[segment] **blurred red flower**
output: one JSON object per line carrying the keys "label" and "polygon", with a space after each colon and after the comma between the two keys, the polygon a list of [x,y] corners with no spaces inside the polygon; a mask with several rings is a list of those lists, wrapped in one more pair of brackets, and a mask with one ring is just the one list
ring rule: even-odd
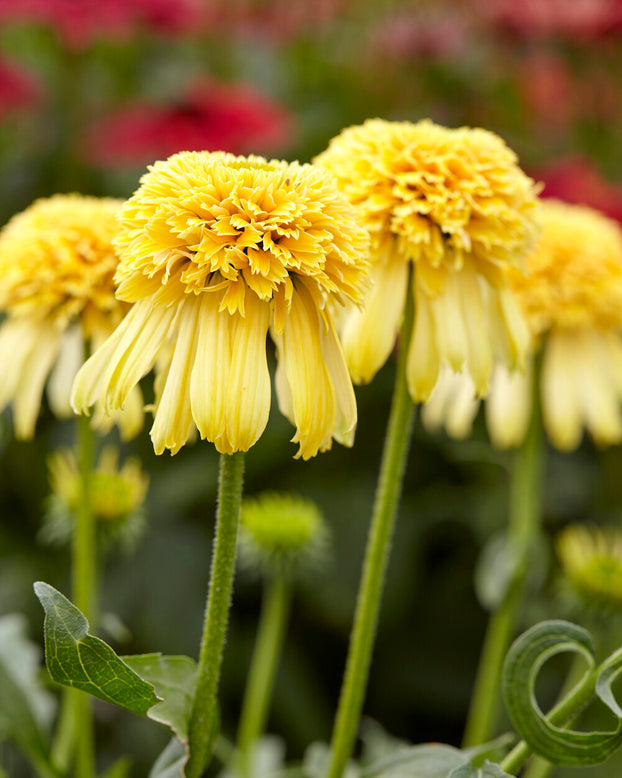
{"label": "blurred red flower", "polygon": [[490,22],[514,34],[526,37],[560,35],[574,40],[589,39],[622,29],[622,3],[618,0],[475,0],[474,5],[475,10]]}
{"label": "blurred red flower", "polygon": [[4,119],[7,114],[19,110],[26,110],[36,105],[41,98],[43,91],[42,86],[32,74],[20,66],[5,59],[0,59],[0,119]]}
{"label": "blurred red flower", "polygon": [[292,118],[283,108],[249,86],[241,84],[220,84],[210,80],[201,80],[190,85],[175,105],[163,106],[145,103],[119,110],[100,120],[87,132],[83,153],[89,163],[97,167],[139,166],[183,150],[221,150],[239,154],[250,153],[270,154],[285,148],[292,140]]}
{"label": "blurred red flower", "polygon": [[194,30],[202,14],[202,0],[19,0],[0,0],[0,20],[18,20],[48,25],[54,29],[66,47],[73,50],[81,50],[88,47],[95,39],[106,38],[124,40],[130,37],[135,29],[142,26],[165,34],[178,34]]}
{"label": "blurred red flower", "polygon": [[330,22],[339,14],[343,12],[351,0],[315,0],[308,2],[300,0],[246,0],[218,0],[210,5],[215,25],[228,33],[251,37],[259,36],[287,42],[294,36],[320,28]]}
{"label": "blurred red flower", "polygon": [[374,54],[386,58],[396,59],[415,58],[429,58],[440,60],[451,58],[462,54],[468,41],[469,27],[469,17],[459,12],[460,8],[450,9],[443,5],[436,8],[426,6],[422,9],[416,6],[387,15],[379,20],[372,33],[372,50]]}
{"label": "blurred red flower", "polygon": [[611,218],[622,222],[622,185],[613,184],[605,180],[590,161],[582,157],[571,156],[562,159],[538,171],[532,172],[533,176],[545,184],[541,197],[556,198],[572,203],[585,205],[595,208]]}

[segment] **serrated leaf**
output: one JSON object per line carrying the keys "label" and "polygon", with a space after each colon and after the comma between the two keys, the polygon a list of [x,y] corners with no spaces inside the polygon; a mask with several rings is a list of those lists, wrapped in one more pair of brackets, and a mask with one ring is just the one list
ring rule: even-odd
{"label": "serrated leaf", "polygon": [[184,746],[188,740],[188,727],[197,679],[197,666],[193,660],[184,656],[163,656],[158,653],[126,657],[122,660],[143,679],[152,684],[157,695],[162,699],[147,712],[148,717],[170,728]]}
{"label": "serrated leaf", "polygon": [[[565,721],[552,722],[544,716],[538,705],[535,694],[536,678],[543,664],[554,655],[567,651],[579,653],[587,660],[590,674],[594,672],[595,663],[593,642],[589,632],[566,621],[547,621],[534,626],[516,640],[508,653],[504,667],[503,690],[507,709],[515,729],[533,751],[554,764],[574,766],[595,764],[605,761],[622,745],[622,718],[618,718],[618,725],[613,732],[582,732],[559,728],[557,724],[564,725]],[[595,680],[599,696],[615,715],[619,716],[620,709],[612,695],[610,685],[622,670],[620,663],[622,659],[615,655],[602,668],[600,681]]]}
{"label": "serrated leaf", "polygon": [[116,655],[112,648],[99,638],[88,634],[88,622],[81,612],[63,595],[48,584],[39,581],[33,586],[45,612],[44,626],[46,663],[50,676],[58,683],[76,688],[143,716],[159,701],[151,685],[144,680]]}
{"label": "serrated leaf", "polygon": [[[40,666],[40,648],[26,638],[26,622],[23,616],[14,613],[0,618],[0,729],[5,736],[13,739],[24,753],[36,764],[44,763],[50,765],[50,755],[47,732],[55,708],[53,699],[38,683],[38,674]],[[54,770],[50,767],[49,771],[51,775]]]}
{"label": "serrated leaf", "polygon": [[514,778],[507,773],[497,764],[486,761],[478,772],[478,778]]}

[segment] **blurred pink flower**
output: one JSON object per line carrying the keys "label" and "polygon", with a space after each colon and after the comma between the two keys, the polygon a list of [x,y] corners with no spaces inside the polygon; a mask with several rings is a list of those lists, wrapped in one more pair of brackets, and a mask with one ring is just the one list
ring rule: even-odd
{"label": "blurred pink flower", "polygon": [[571,156],[559,160],[544,168],[531,173],[535,178],[543,182],[545,186],[541,196],[547,198],[557,198],[570,203],[586,205],[596,209],[608,216],[622,223],[622,185],[616,185],[605,180],[597,170],[592,162],[583,157]]}
{"label": "blurred pink flower", "polygon": [[290,41],[293,36],[323,27],[346,9],[349,3],[357,0],[313,0],[309,2],[301,0],[236,0],[218,0],[212,3],[211,9],[215,20],[214,24],[232,34],[251,37],[261,36],[280,41]]}
{"label": "blurred pink flower", "polygon": [[175,35],[194,30],[202,15],[202,0],[19,0],[0,0],[0,21],[14,20],[31,22],[48,25],[55,30],[64,45],[73,50],[81,50],[92,44],[95,39],[106,38],[116,40],[129,38],[138,27],[145,27],[161,33]]}
{"label": "blurred pink flower", "polygon": [[514,34],[526,37],[560,35],[574,40],[589,39],[622,29],[622,3],[618,0],[473,0],[475,11],[494,24],[505,29]]}
{"label": "blurred pink flower", "polygon": [[518,87],[529,112],[537,122],[556,128],[566,127],[574,118],[579,107],[577,97],[577,86],[571,72],[563,59],[553,52],[540,51],[529,55],[519,62],[517,69]]}
{"label": "blurred pink flower", "polygon": [[252,153],[269,154],[285,148],[292,140],[292,119],[283,108],[248,85],[240,84],[223,84],[207,79],[192,83],[176,104],[165,106],[143,103],[119,110],[97,122],[87,133],[83,151],[90,164],[99,167],[139,166],[180,151],[219,150],[240,154]]}
{"label": "blurred pink flower", "polygon": [[42,96],[43,91],[41,85],[31,73],[16,64],[4,59],[0,59],[0,119],[4,119],[6,115],[12,112],[31,108],[38,103]]}
{"label": "blurred pink flower", "polygon": [[421,9],[415,6],[411,9],[399,11],[381,18],[373,30],[371,44],[374,54],[387,58],[398,59],[428,57],[441,60],[457,56],[464,50],[469,32],[469,20],[467,15],[459,13],[459,8],[449,9],[443,6],[435,8],[425,7]]}

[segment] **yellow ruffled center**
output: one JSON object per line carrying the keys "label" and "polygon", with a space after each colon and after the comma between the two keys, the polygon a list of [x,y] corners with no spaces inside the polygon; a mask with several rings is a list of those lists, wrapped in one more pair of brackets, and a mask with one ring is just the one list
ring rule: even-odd
{"label": "yellow ruffled center", "polygon": [[109,331],[121,318],[127,307],[115,298],[113,277],[119,260],[111,242],[118,230],[116,215],[122,201],[109,198],[99,198],[70,194],[39,200],[9,221],[0,234],[0,308],[12,316],[26,317],[39,321],[50,317],[61,328],[66,327],[70,320],[79,317],[86,335],[99,327]]}
{"label": "yellow ruffled center", "polygon": [[335,173],[344,192],[361,213],[371,233],[375,255],[382,255],[388,241],[395,240],[398,252],[405,258],[417,262],[417,269],[431,294],[441,291],[447,271],[462,269],[466,259],[475,264],[478,273],[492,273],[492,266],[519,264],[522,254],[535,242],[537,231],[533,213],[536,203],[534,182],[518,168],[516,156],[497,135],[484,130],[467,128],[449,129],[424,120],[416,124],[375,119],[343,131],[315,161]]}
{"label": "yellow ruffled center", "polygon": [[542,235],[537,248],[526,260],[526,274],[511,271],[510,278],[512,286],[533,333],[539,335],[552,328],[577,329],[622,330],[622,230],[616,222],[589,208],[548,200],[542,203]]}
{"label": "yellow ruffled center", "polygon": [[367,232],[356,223],[354,211],[326,172],[308,165],[265,160],[258,157],[243,158],[224,153],[184,152],[154,164],[141,180],[141,187],[125,205],[120,214],[122,229],[115,242],[122,256],[116,278],[119,283],[118,297],[133,302],[157,292],[172,303],[185,295],[221,292],[219,309],[244,315],[249,291],[262,301],[274,301],[274,327],[282,332],[284,316],[290,311],[295,276],[301,277],[321,309],[329,295],[341,300],[343,296],[359,302],[363,290],[366,268]]}

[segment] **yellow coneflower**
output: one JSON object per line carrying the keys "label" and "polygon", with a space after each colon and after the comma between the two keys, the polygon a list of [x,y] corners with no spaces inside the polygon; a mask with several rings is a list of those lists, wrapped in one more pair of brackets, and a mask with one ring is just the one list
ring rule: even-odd
{"label": "yellow coneflower", "polygon": [[[118,260],[111,242],[118,229],[115,215],[122,201],[109,198],[102,199],[72,194],[41,199],[11,219],[0,233],[0,311],[7,315],[0,327],[0,410],[12,405],[16,437],[29,438],[33,436],[45,382],[52,411],[59,417],[71,415],[69,399],[73,379],[84,360],[85,340],[97,346],[110,334],[121,320],[128,307],[115,298],[113,279]],[[136,391],[130,399],[128,412],[116,417],[106,418],[100,411],[96,415],[96,426],[107,428],[116,420],[126,438],[136,434],[142,425],[142,399]]]}
{"label": "yellow coneflower", "polygon": [[85,365],[74,383],[73,403],[77,411],[84,411],[100,397],[109,411],[123,406],[130,390],[157,361],[160,372],[158,395],[151,434],[156,454],[167,448],[176,454],[194,427],[222,453],[245,451],[257,441],[268,420],[271,390],[266,357],[266,336],[269,328],[277,349],[276,389],[281,409],[297,428],[293,440],[300,444],[299,454],[305,459],[329,448],[333,439],[351,445],[356,423],[356,401],[327,303],[361,299],[366,283],[368,236],[328,172],[310,166],[220,153],[184,152],[155,163],[141,179],[141,186],[120,211],[121,230],[115,241],[121,258],[116,277],[119,298],[135,304],[118,329]]}
{"label": "yellow coneflower", "polygon": [[[622,241],[622,230],[617,223],[590,208],[545,200],[541,210],[543,232],[537,248],[526,260],[526,274],[509,271],[509,280],[531,331],[535,352],[542,351],[540,386],[543,423],[552,444],[561,451],[573,450],[579,444],[585,427],[598,444],[605,445],[622,441]],[[525,435],[532,408],[532,367],[530,362],[524,374],[510,373],[501,365],[496,366],[486,404],[487,422],[492,441],[499,447],[519,446]],[[444,382],[435,388],[429,407],[424,410],[424,419],[433,426],[442,423],[451,404],[451,388]],[[471,406],[465,406],[462,428],[467,432],[477,407],[474,389],[471,383]],[[468,386],[461,389],[468,395]]]}
{"label": "yellow coneflower", "polygon": [[593,526],[569,525],[557,535],[556,548],[565,574],[577,593],[589,604],[618,609],[622,608],[622,531],[615,527],[600,528]]}
{"label": "yellow coneflower", "polygon": [[521,364],[528,345],[528,335],[503,271],[510,266],[518,266],[537,238],[536,209],[537,198],[534,183],[518,168],[516,156],[498,136],[482,129],[448,129],[425,120],[415,124],[374,119],[343,131],[315,161],[334,172],[341,188],[360,213],[371,234],[373,263],[371,274],[374,283],[363,309],[347,317],[342,334],[344,351],[354,382],[368,382],[385,362],[395,342],[405,306],[410,262],[413,268],[412,294],[415,302],[415,326],[408,353],[407,380],[413,401],[427,400],[436,382],[443,363],[456,372],[466,371],[472,377],[479,395],[487,392],[495,350],[501,348],[508,364]]}

